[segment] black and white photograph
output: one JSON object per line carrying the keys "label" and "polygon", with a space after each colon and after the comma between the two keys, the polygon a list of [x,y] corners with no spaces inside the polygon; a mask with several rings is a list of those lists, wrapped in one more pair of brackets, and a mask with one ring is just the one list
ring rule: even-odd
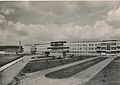
{"label": "black and white photograph", "polygon": [[120,0],[87,0],[83,1],[73,0],[49,0],[51,1],[45,0],[38,1],[30,0],[16,0],[10,1],[5,0],[0,0],[0,85],[120,85]]}

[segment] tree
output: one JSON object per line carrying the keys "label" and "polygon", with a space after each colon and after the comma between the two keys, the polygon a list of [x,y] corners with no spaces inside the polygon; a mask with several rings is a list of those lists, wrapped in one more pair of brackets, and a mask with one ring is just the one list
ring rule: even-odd
{"label": "tree", "polygon": [[45,52],[45,55],[48,57],[50,53],[51,52]]}

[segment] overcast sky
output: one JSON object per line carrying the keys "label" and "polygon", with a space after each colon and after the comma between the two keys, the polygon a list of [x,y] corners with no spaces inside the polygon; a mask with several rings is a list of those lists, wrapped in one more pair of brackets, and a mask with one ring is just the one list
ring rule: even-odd
{"label": "overcast sky", "polygon": [[59,1],[45,2],[41,1],[35,2],[34,1],[30,2],[26,1],[22,2],[6,2],[0,1],[0,45],[11,44],[17,44],[17,43],[20,39],[24,44],[37,43],[49,41],[63,40],[72,41],[96,40],[115,39],[120,39],[120,2],[102,1],[103,2],[87,1],[88,2],[80,1],[74,2],[66,1],[68,2]]}

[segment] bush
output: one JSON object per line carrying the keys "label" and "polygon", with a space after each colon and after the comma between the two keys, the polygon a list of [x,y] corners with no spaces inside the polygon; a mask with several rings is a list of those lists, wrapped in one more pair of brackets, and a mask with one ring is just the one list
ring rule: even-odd
{"label": "bush", "polygon": [[62,59],[62,57],[58,57],[58,59]]}

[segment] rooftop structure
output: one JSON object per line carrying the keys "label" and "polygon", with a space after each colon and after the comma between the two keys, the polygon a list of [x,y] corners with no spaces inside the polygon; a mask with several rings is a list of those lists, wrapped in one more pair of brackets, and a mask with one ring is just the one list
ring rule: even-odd
{"label": "rooftop structure", "polygon": [[51,42],[51,46],[49,47],[48,48],[48,52],[50,52],[50,56],[51,55],[59,57],[65,57],[67,52],[69,52],[69,47],[64,46],[64,43],[68,43],[65,41],[58,41],[54,42]]}

